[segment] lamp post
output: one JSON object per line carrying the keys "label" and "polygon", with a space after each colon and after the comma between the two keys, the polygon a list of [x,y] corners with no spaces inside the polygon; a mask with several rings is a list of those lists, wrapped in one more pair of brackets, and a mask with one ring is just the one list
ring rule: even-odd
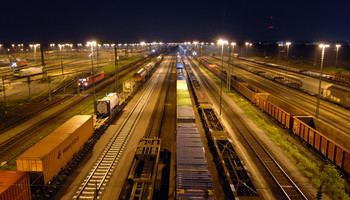
{"label": "lamp post", "polygon": [[319,47],[322,48],[321,61],[320,71],[319,84],[317,99],[316,112],[316,118],[320,117],[319,116],[319,107],[320,101],[321,89],[322,75],[324,56],[325,52],[325,48],[329,47],[329,45],[321,44],[320,43]]}
{"label": "lamp post", "polygon": [[224,45],[229,43],[227,42],[229,41],[221,40],[221,38],[218,42],[219,45],[221,45],[222,61],[220,76],[221,83],[220,86],[220,101],[219,105],[220,103],[219,107],[220,105],[219,111],[219,115],[221,115],[222,95],[222,83],[223,81],[221,76],[223,72],[223,63]]}
{"label": "lamp post", "polygon": [[249,42],[245,42],[246,50],[246,56],[248,56],[248,50]]}
{"label": "lamp post", "polygon": [[37,60],[36,51],[36,47],[40,46],[40,44],[37,44],[33,45],[34,49],[34,53],[35,61],[36,67],[37,65]]}
{"label": "lamp post", "polygon": [[204,42],[201,42],[201,46],[200,57],[202,57],[202,48],[204,44]]}
{"label": "lamp post", "polygon": [[92,73],[93,87],[93,101],[94,113],[96,113],[96,109],[95,104],[96,101],[95,96],[95,83],[94,78],[95,80],[94,73],[93,58],[93,49],[95,45],[96,47],[96,42],[94,41],[90,42],[87,42],[87,46],[91,46],[91,53],[90,55],[92,67],[91,69]]}
{"label": "lamp post", "polygon": [[140,42],[142,54],[141,52],[142,55],[144,52],[144,48],[145,42]]}
{"label": "lamp post", "polygon": [[342,46],[340,44],[336,44],[336,58],[335,67],[337,67],[338,59],[339,48]]}
{"label": "lamp post", "polygon": [[289,50],[289,46],[291,45],[291,42],[286,42],[287,48],[287,58],[286,59],[288,63]]}

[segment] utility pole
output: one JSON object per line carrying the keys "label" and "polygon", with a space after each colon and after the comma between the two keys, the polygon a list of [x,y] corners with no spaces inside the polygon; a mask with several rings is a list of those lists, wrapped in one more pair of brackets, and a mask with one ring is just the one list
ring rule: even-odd
{"label": "utility pole", "polygon": [[96,113],[96,109],[95,104],[96,101],[95,96],[95,83],[94,78],[95,80],[94,73],[93,60],[93,56],[91,53],[91,60],[92,68],[92,72],[93,86],[93,101],[94,113]]}
{"label": "utility pole", "polygon": [[45,78],[47,74],[46,71],[45,65],[44,54],[43,45],[42,44],[40,45],[41,53],[42,64],[43,72],[43,78]]}
{"label": "utility pole", "polygon": [[329,47],[329,45],[322,45],[321,43],[320,47],[322,48],[321,61],[320,71],[319,84],[317,99],[316,112],[316,118],[319,118],[319,108],[321,93],[321,85],[322,79],[323,65],[325,50],[326,47]]}
{"label": "utility pole", "polygon": [[63,65],[63,61],[61,57],[60,61],[61,59],[61,66],[62,74],[64,74]]}
{"label": "utility pole", "polygon": [[50,89],[51,78],[52,77],[48,76],[48,87],[49,97],[49,101],[51,101],[51,87]]}
{"label": "utility pole", "polygon": [[4,105],[6,111],[7,104],[6,97],[6,93],[5,80],[5,76],[2,76],[3,91]]}
{"label": "utility pole", "polygon": [[229,49],[228,63],[227,68],[228,66],[227,74],[227,78],[226,76],[227,80],[227,88],[230,93],[231,84],[230,86],[231,80],[231,70],[232,68],[231,63],[231,59],[232,49],[230,45],[228,45]]}
{"label": "utility pole", "polygon": [[32,76],[28,75],[30,76],[27,76],[28,89],[29,95],[29,99],[31,99],[31,95],[30,84],[31,82],[30,77]]}
{"label": "utility pole", "polygon": [[115,50],[114,48],[115,54],[115,74],[116,72],[115,77],[115,85],[116,91],[118,94],[119,89],[118,84],[118,77],[119,79],[118,74],[118,61],[119,57],[118,59],[117,43],[115,43]]}

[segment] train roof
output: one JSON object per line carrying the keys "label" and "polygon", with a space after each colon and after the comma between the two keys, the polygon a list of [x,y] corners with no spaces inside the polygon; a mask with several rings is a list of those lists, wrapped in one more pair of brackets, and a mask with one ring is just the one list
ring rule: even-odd
{"label": "train roof", "polygon": [[26,158],[42,158],[55,148],[63,141],[68,137],[77,129],[90,120],[93,117],[90,115],[76,115],[51,133],[47,136],[41,140],[18,157],[19,158],[23,157]]}

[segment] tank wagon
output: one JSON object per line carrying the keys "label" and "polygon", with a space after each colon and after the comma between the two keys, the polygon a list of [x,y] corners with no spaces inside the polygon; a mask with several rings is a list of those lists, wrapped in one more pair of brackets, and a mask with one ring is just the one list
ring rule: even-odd
{"label": "tank wagon", "polygon": [[118,107],[119,105],[119,95],[116,93],[109,93],[103,98],[95,102],[95,108],[97,117],[103,117],[111,115]]}
{"label": "tank wagon", "polygon": [[94,131],[93,128],[93,118],[89,115],[76,115],[62,125],[19,156],[17,157],[16,161],[17,171],[31,172],[34,175],[36,175],[40,183],[34,183],[40,185],[48,184],[51,179],[58,174],[58,173],[72,158],[75,153],[79,151],[92,135]]}
{"label": "tank wagon", "polygon": [[155,59],[155,60],[151,62],[146,65],[133,75],[133,80],[134,78],[135,82],[141,82],[145,81],[146,77],[147,76],[148,76],[157,64],[162,60],[163,56],[161,55]]}

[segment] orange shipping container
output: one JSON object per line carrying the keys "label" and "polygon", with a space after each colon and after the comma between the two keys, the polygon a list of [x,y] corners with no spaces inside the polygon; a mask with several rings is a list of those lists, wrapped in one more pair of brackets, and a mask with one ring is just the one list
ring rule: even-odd
{"label": "orange shipping container", "polygon": [[25,172],[9,171],[0,171],[0,200],[8,200],[12,199],[21,200],[30,200],[31,198],[30,188],[29,177]]}
{"label": "orange shipping container", "polygon": [[72,118],[66,122],[43,139],[19,156],[16,161],[17,171],[23,171],[42,172],[45,185],[49,181],[71,160],[74,153],[78,152],[84,144],[89,138],[93,133],[93,121],[92,116],[88,115],[77,115]]}

